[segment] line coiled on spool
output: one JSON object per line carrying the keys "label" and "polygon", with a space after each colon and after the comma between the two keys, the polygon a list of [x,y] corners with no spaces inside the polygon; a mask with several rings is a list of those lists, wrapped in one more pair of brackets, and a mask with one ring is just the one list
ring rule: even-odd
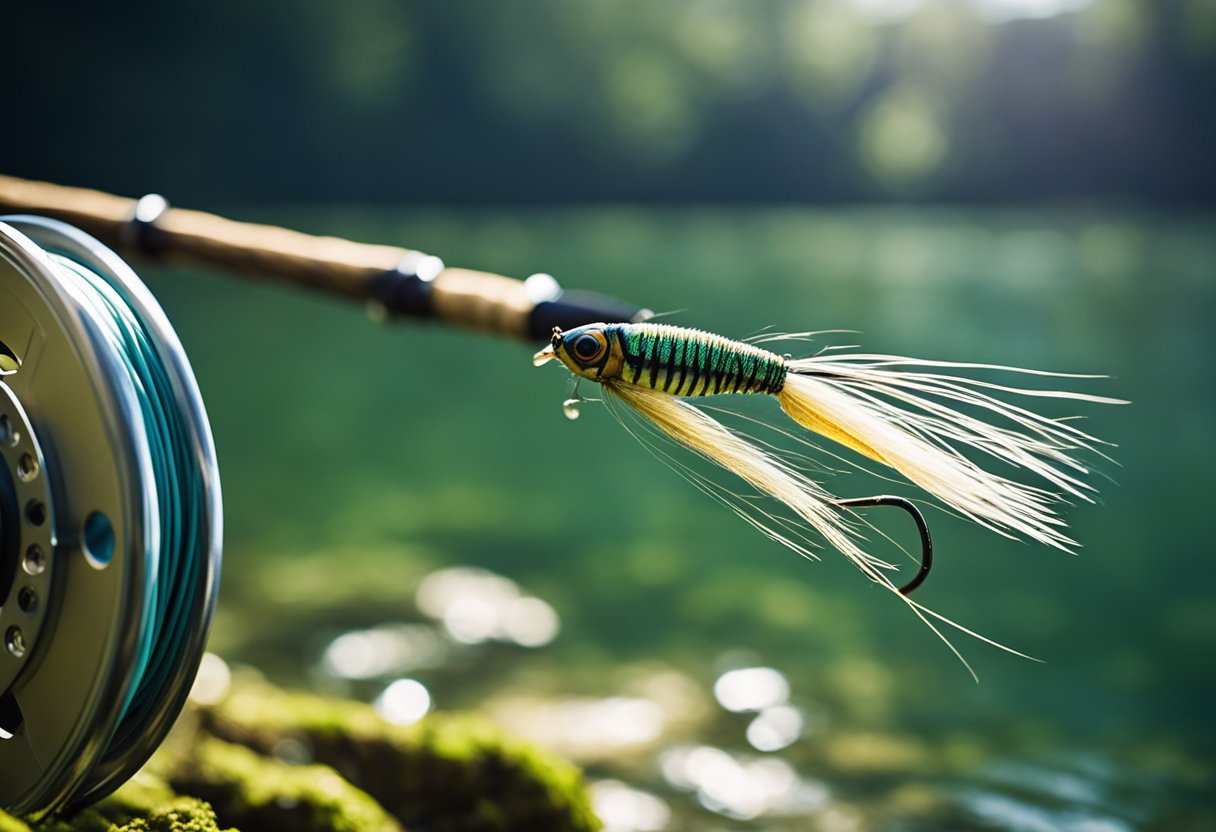
{"label": "line coiled on spool", "polygon": [[[198,561],[207,557],[205,537],[200,528],[205,498],[203,477],[192,452],[182,414],[176,405],[171,380],[156,343],[145,324],[123,296],[122,289],[64,254],[49,253],[70,291],[94,318],[119,364],[130,377],[142,415],[155,487],[143,495],[148,507],[147,516],[155,518],[154,533],[148,536],[144,554],[146,566],[145,604],[135,664],[130,670],[130,683],[114,739],[123,740],[125,727],[142,722],[138,717],[149,708],[157,708],[170,670],[193,618],[191,607]],[[91,555],[105,559],[106,553],[93,551]]]}

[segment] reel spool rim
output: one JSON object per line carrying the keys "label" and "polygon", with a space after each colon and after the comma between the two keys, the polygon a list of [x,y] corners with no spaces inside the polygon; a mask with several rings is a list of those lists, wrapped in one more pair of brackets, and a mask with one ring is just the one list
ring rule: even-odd
{"label": "reel spool rim", "polygon": [[[198,562],[192,596],[176,600],[190,604],[196,615],[167,674],[165,688],[153,709],[137,715],[121,713],[130,677],[126,669],[133,664],[145,576],[140,562],[132,563],[128,593],[136,602],[126,620],[121,647],[105,688],[106,716],[92,727],[105,730],[101,748],[86,740],[91,759],[72,767],[71,785],[61,784],[46,802],[48,811],[62,805],[78,807],[101,798],[135,773],[162,742],[183,707],[201,661],[218,594],[222,539],[222,502],[214,443],[198,386],[180,341],[158,303],[136,274],[115,253],[90,236],[64,223],[39,217],[17,216],[0,218],[2,224],[28,239],[34,247],[63,254],[82,264],[114,286],[142,322],[167,373],[195,465],[201,476],[203,518],[199,521],[200,532],[207,535],[205,552]],[[120,434],[144,429],[143,419],[133,397],[119,396],[123,419],[112,427]],[[113,391],[116,384],[102,385],[97,379],[109,376],[96,337],[91,344],[95,387]],[[152,484],[150,460],[141,459],[130,474]],[[117,437],[131,454],[127,460],[146,455],[135,452],[140,443]],[[121,727],[123,743],[116,744],[115,731]],[[134,523],[128,530],[140,535],[142,526]],[[56,286],[62,302],[63,287]]]}
{"label": "reel spool rim", "polygon": [[[64,805],[87,776],[92,765],[100,758],[118,722],[128,683],[126,674],[114,673],[112,667],[131,665],[136,655],[137,627],[120,625],[113,637],[104,641],[89,658],[108,666],[108,670],[83,678],[78,711],[47,757],[41,715],[33,716],[22,706],[24,734],[37,733],[39,748],[31,737],[23,748],[0,745],[0,763],[8,749],[39,772],[24,790],[4,798],[7,810],[39,818]],[[143,424],[134,393],[100,358],[97,338],[56,274],[47,253],[6,218],[0,218],[0,264],[10,266],[25,280],[49,320],[35,319],[56,330],[43,339],[62,338],[84,374],[99,405],[105,434],[115,453],[114,475],[125,493],[143,493],[146,466],[124,463],[140,459],[126,431],[118,429],[121,421]],[[55,608],[54,619],[38,643],[29,646],[40,655],[37,664],[42,671],[53,654],[50,638],[69,624],[60,608],[70,563],[56,564],[59,575],[54,598],[46,601]],[[130,558],[118,582],[123,604],[133,609],[123,620],[142,613],[143,598],[139,588],[145,581],[143,558]],[[131,505],[115,519],[127,530],[132,550],[145,548],[145,525],[135,501],[124,501]],[[28,374],[40,370],[41,358],[34,362],[28,354],[20,371],[5,380],[15,398],[30,394],[35,381]],[[22,700],[41,691],[41,676],[28,668],[9,690]],[[46,475],[54,481],[53,502],[61,504],[64,492],[55,449],[45,445],[47,436],[41,436],[52,470]],[[60,562],[71,547],[58,536],[47,557]],[[48,419],[35,417],[45,427]]]}

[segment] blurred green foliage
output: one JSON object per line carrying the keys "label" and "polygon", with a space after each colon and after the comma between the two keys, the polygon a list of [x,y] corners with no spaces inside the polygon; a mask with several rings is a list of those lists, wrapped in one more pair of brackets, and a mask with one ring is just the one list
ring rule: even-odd
{"label": "blurred green foliage", "polygon": [[8,172],[129,193],[161,190],[182,203],[321,201],[533,202],[558,200],[751,201],[1146,199],[1164,203],[1210,203],[1216,194],[1216,10],[1207,0],[560,0],[419,2],[299,0],[90,3],[23,3],[10,10],[0,72],[7,79],[0,159]]}

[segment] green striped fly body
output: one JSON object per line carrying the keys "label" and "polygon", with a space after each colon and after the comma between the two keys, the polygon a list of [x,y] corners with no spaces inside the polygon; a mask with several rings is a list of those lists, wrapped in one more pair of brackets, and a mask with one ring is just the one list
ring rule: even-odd
{"label": "green striped fly body", "polygon": [[608,325],[606,334],[619,344],[623,360],[618,380],[683,397],[735,393],[778,393],[784,385],[787,370],[782,356],[755,346],[696,329],[644,323]]}

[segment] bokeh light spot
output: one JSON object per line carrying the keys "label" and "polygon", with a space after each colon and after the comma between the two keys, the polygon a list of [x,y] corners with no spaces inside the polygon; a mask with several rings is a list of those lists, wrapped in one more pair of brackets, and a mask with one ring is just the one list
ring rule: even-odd
{"label": "bokeh light spot", "polygon": [[917,185],[936,171],[945,158],[949,144],[942,105],[928,91],[915,87],[898,87],[883,94],[861,119],[859,150],[864,164],[874,177],[884,184],[894,188],[905,188]]}
{"label": "bokeh light spot", "polygon": [[665,828],[671,819],[671,812],[666,802],[655,796],[629,786],[618,780],[604,780],[592,784],[590,788],[591,798],[594,810],[604,824],[604,832],[656,832]]}
{"label": "bokeh light spot", "polygon": [[1033,18],[1042,19],[1080,10],[1092,4],[1093,0],[971,0],[973,6],[981,17],[993,22],[1003,22],[1020,18]]}
{"label": "bokeh light spot", "polygon": [[222,701],[230,689],[232,677],[228,664],[220,657],[211,653],[204,653],[194,682],[189,695],[191,701],[200,705],[213,705]]}
{"label": "bokeh light spot", "polygon": [[375,701],[376,710],[388,721],[398,724],[410,724],[420,719],[430,710],[432,702],[429,692],[426,687],[416,680],[406,678],[397,680],[390,684]]}
{"label": "bokeh light spot", "polygon": [[758,750],[769,752],[785,748],[797,741],[803,733],[805,721],[801,713],[797,708],[786,705],[779,705],[764,709],[748,726],[746,734],[749,743]]}
{"label": "bokeh light spot", "polygon": [[754,667],[728,671],[720,676],[714,686],[714,695],[723,707],[732,712],[758,711],[786,702],[790,693],[788,682],[780,672],[772,668],[764,667]]}

